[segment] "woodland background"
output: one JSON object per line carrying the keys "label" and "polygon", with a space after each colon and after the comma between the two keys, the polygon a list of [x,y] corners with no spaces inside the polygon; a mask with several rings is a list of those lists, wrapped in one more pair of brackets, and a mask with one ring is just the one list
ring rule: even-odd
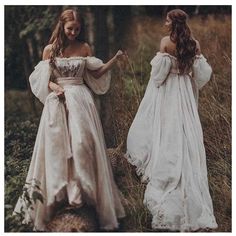
{"label": "woodland background", "polygon": [[127,213],[127,217],[123,230],[127,232],[144,232],[151,231],[151,217],[142,202],[145,185],[140,183],[133,167],[129,165],[122,156],[125,151],[125,144],[128,131],[144,93],[150,74],[150,61],[158,50],[161,38],[167,34],[163,27],[166,13],[173,8],[180,8],[186,11],[190,17],[189,24],[195,37],[199,40],[203,53],[212,67],[214,72],[211,80],[202,90],[200,94],[199,111],[203,128],[207,159],[209,184],[216,217],[219,227],[214,231],[223,232],[231,232],[231,226],[231,32],[231,6],[156,6],[5,6],[5,232],[26,230],[12,216],[13,208],[22,190],[30,161],[41,113],[43,107],[30,91],[28,78],[34,67],[41,59],[43,49],[48,43],[52,31],[62,10],[69,8],[79,8],[84,17],[86,39],[93,49],[94,55],[106,61],[119,49],[126,50],[129,56],[127,61],[118,63],[112,71],[112,84],[109,93],[96,99],[98,103],[107,146],[114,149],[115,166],[114,173],[116,181],[124,196]]}

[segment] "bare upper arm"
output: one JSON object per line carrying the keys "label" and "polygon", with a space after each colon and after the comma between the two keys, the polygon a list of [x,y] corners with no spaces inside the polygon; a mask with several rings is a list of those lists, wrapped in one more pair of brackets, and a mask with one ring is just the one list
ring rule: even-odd
{"label": "bare upper arm", "polygon": [[199,55],[201,54],[201,50],[199,41],[197,40],[195,40],[196,44],[196,54]]}
{"label": "bare upper arm", "polygon": [[46,46],[43,51],[42,60],[46,60],[50,58],[50,53],[52,45],[50,44]]}

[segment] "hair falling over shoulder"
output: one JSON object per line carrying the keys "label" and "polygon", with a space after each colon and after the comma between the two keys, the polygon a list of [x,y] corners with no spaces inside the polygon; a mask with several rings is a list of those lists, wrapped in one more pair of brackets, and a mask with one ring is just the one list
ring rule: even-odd
{"label": "hair falling over shoulder", "polygon": [[188,15],[183,11],[179,9],[175,9],[167,13],[168,17],[171,19],[172,23],[171,28],[170,38],[175,44],[176,42],[176,49],[178,65],[181,74],[189,71],[193,64],[195,55],[196,55],[196,42],[193,38],[191,34],[191,31],[186,21],[187,21]]}
{"label": "hair falling over shoulder", "polygon": [[64,55],[63,54],[63,52],[67,45],[66,44],[66,37],[64,31],[64,26],[66,22],[75,20],[81,23],[81,28],[80,33],[76,40],[83,42],[85,41],[84,24],[83,19],[78,11],[73,9],[67,9],[62,12],[57,23],[49,41],[50,44],[52,44],[50,55],[50,64],[53,68],[54,67],[55,57]]}

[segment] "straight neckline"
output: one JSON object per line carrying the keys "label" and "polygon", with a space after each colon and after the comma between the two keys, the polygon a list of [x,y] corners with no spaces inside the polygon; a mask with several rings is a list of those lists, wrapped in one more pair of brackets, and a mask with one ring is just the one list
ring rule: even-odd
{"label": "straight neckline", "polygon": [[73,56],[71,57],[54,57],[57,59],[63,59],[67,60],[72,59],[82,59],[80,58],[85,59],[92,56],[85,56],[87,57],[79,56]]}
{"label": "straight neckline", "polygon": [[[87,57],[79,56],[74,56],[72,57],[55,57],[56,60],[67,60],[65,61],[70,60],[77,60],[75,59],[79,60],[78,59],[86,60],[88,58],[93,58],[96,56],[85,56]],[[47,59],[45,60],[41,60],[41,62],[49,62],[50,60],[51,59]]]}

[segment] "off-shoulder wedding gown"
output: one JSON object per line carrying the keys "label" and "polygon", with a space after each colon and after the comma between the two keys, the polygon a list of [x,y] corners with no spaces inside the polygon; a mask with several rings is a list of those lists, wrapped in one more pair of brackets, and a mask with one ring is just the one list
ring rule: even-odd
{"label": "off-shoulder wedding gown", "polygon": [[144,203],[148,208],[153,216],[152,221],[152,227],[155,229],[164,229],[182,231],[192,231],[204,228],[216,228],[217,224],[214,217],[212,201],[209,191],[205,150],[203,140],[203,134],[198,112],[198,92],[211,77],[212,70],[203,55],[197,55],[194,62],[191,73],[180,75],[177,65],[177,59],[168,53],[162,53],[158,52],[151,62],[152,67],[151,76],[145,94],[129,131],[127,141],[127,152],[125,156],[131,163],[137,167],[137,172],[147,183],[144,199]]}
{"label": "off-shoulder wedding gown", "polygon": [[[51,218],[54,211],[53,207],[55,202],[59,202],[66,198],[71,205],[81,206],[84,203],[90,204],[96,207],[101,228],[108,230],[114,229],[118,227],[118,223],[117,218],[124,217],[125,213],[120,200],[120,194],[114,181],[112,172],[109,160],[106,154],[106,149],[103,132],[98,113],[96,109],[90,89],[97,94],[103,94],[109,89],[110,83],[110,73],[108,72],[98,79],[93,78],[89,71],[99,69],[103,64],[100,59],[93,57],[73,57],[71,58],[56,58],[54,70],[49,64],[49,60],[40,61],[30,76],[30,84],[33,93],[44,105],[31,162],[27,176],[26,183],[32,183],[30,189],[28,185],[28,194],[32,197],[33,192],[38,189],[33,182],[39,183],[40,190],[43,197],[43,204],[39,201],[33,202],[30,208],[24,196],[20,197],[15,208],[15,212],[25,211],[25,223],[32,221],[36,230],[44,230],[47,223]],[[49,89],[48,84],[51,76],[57,83],[65,89],[65,100],[59,99],[55,93]]]}

